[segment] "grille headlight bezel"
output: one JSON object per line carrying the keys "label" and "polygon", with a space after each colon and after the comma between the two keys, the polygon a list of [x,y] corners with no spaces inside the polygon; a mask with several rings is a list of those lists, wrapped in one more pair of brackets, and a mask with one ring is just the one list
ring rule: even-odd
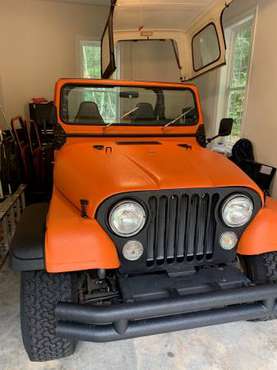
{"label": "grille headlight bezel", "polygon": [[[110,228],[116,236],[127,238],[135,236],[139,234],[141,230],[145,227],[147,219],[147,214],[145,208],[138,202],[134,200],[130,200],[126,199],[115,204],[112,208],[109,213],[108,219],[108,223]],[[133,230],[129,224],[130,231],[125,231],[128,227],[128,216],[129,220],[133,212],[133,217],[134,225]],[[129,212],[129,216],[127,215],[124,216],[124,211],[125,213]],[[123,220],[125,216],[125,221]],[[137,220],[134,219],[137,218]]]}
{"label": "grille headlight bezel", "polygon": [[[251,220],[254,213],[254,203],[252,199],[248,196],[244,194],[237,193],[230,196],[224,201],[221,212],[222,219],[225,225],[231,228],[237,228],[242,227],[248,224]],[[237,218],[237,221],[234,219]],[[241,215],[238,214],[241,213]]]}

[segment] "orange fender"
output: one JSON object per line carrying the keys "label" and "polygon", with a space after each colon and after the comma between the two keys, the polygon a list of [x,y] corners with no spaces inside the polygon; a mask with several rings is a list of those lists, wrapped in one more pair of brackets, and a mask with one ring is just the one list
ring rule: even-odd
{"label": "orange fender", "polygon": [[51,273],[86,270],[89,269],[117,269],[120,265],[118,255],[114,244],[107,234],[101,227],[95,219],[85,219],[81,217],[80,211],[71,204],[56,190],[54,190],[47,219],[47,227],[45,245],[45,250],[46,270]]}
{"label": "orange fender", "polygon": [[238,253],[242,255],[257,255],[265,253],[277,251],[277,200],[273,200],[272,198],[267,198],[266,201],[265,207],[260,210],[256,217],[246,230],[243,235],[240,241],[238,248]]}

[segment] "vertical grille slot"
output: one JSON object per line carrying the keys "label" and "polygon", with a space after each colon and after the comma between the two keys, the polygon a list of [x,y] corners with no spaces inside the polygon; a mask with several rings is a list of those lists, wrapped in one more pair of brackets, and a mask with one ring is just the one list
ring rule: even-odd
{"label": "vertical grille slot", "polygon": [[190,200],[189,204],[188,215],[188,220],[187,235],[186,256],[188,260],[193,260],[195,249],[195,239],[197,230],[197,226],[198,210],[199,199],[197,195],[193,195]]}
{"label": "vertical grille slot", "polygon": [[168,225],[166,245],[166,257],[168,261],[169,262],[173,262],[175,257],[175,244],[176,236],[175,238],[176,232],[177,212],[178,200],[177,196],[174,196],[174,195],[169,198],[168,211],[167,225]]}
{"label": "vertical grille slot", "polygon": [[200,260],[204,258],[205,243],[206,225],[209,209],[209,198],[206,194],[202,194],[199,200],[198,215],[197,225],[196,242],[196,255],[198,260]]}
{"label": "vertical grille slot", "polygon": [[206,248],[205,252],[206,254],[208,259],[211,259],[214,251],[214,244],[216,229],[215,209],[219,200],[219,196],[218,194],[214,194],[211,198],[209,210],[207,220],[207,225],[206,240],[206,244],[205,242]]}
{"label": "vertical grille slot", "polygon": [[177,247],[176,249],[177,261],[182,261],[180,260],[184,259],[185,253],[185,241],[187,225],[187,216],[189,197],[186,195],[182,195],[180,198],[178,210],[177,221]]}
{"label": "vertical grille slot", "polygon": [[196,261],[201,261],[212,258],[214,251],[216,228],[215,210],[219,200],[219,194],[199,193],[187,194],[154,196],[149,199],[150,219],[150,224],[148,230],[147,264],[156,264],[160,265],[173,262]]}
{"label": "vertical grille slot", "polygon": [[158,205],[157,222],[157,253],[156,258],[158,263],[160,263],[164,262],[165,256],[165,251],[166,233],[167,209],[168,201],[167,197],[164,196],[159,199]]}
{"label": "vertical grille slot", "polygon": [[154,196],[149,199],[150,219],[150,224],[148,230],[148,243],[146,259],[148,264],[151,265],[154,261],[155,254],[154,247],[155,249],[156,235],[156,226],[157,206],[157,200]]}

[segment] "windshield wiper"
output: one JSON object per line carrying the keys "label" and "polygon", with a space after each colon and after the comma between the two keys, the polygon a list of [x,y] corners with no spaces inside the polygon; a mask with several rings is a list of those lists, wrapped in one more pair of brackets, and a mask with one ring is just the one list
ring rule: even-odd
{"label": "windshield wiper", "polygon": [[194,110],[194,107],[191,108],[177,117],[173,120],[169,122],[163,126],[164,128],[168,127],[173,124],[180,120],[180,119],[184,117],[189,113]]}
{"label": "windshield wiper", "polygon": [[127,117],[131,114],[135,112],[140,108],[138,107],[136,107],[126,113],[121,117],[120,116],[120,120],[121,120]]}
{"label": "windshield wiper", "polygon": [[[121,117],[120,116],[120,121],[125,118],[129,116],[131,114],[135,112],[140,108],[138,107],[136,107],[126,113]],[[115,122],[111,122],[106,125],[105,124],[105,128],[112,126],[114,123]]]}

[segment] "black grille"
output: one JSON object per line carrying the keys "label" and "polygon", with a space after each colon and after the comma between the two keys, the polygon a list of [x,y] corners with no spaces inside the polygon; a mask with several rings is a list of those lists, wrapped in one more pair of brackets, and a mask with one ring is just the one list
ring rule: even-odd
{"label": "black grille", "polygon": [[204,259],[211,259],[214,253],[216,226],[215,210],[219,200],[219,194],[182,194],[158,197],[154,196],[149,199],[149,206],[151,221],[148,230],[148,245],[146,255],[147,264],[160,264],[186,261],[201,261]]}
{"label": "black grille", "polygon": [[[125,273],[135,273],[161,271],[181,271],[192,267],[201,266],[232,263],[236,257],[236,250],[226,251],[220,247],[219,240],[222,233],[228,231],[235,231],[239,239],[246,226],[234,229],[228,228],[222,221],[220,216],[221,205],[231,194],[242,193],[252,198],[254,202],[254,218],[261,206],[261,200],[258,194],[251,189],[236,187],[224,187],[224,188],[180,189],[134,192],[119,194],[113,196],[105,200],[98,209],[96,217],[98,221],[114,242],[119,254],[121,265],[120,270]],[[124,258],[122,251],[128,239],[115,235],[109,227],[109,212],[116,203],[127,199],[140,202],[147,212],[147,223],[140,233],[129,239],[138,240],[144,245],[144,255],[137,261],[129,261]]]}

